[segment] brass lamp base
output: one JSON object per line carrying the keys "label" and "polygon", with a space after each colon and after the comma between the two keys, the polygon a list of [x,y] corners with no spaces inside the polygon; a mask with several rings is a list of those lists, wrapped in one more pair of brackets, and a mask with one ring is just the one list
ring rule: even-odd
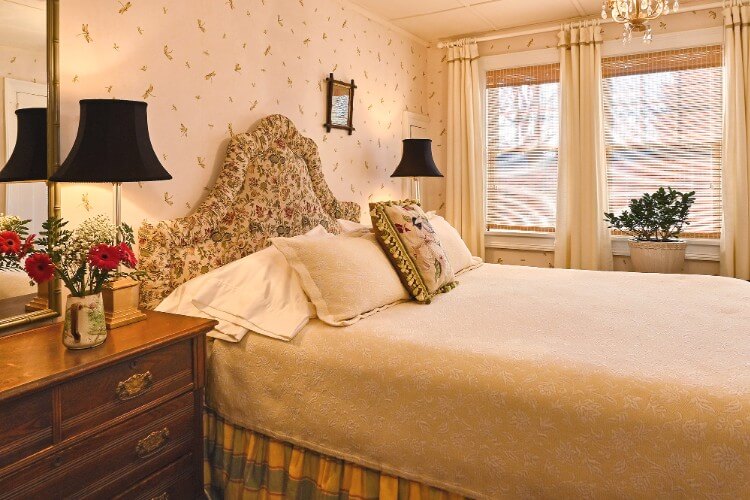
{"label": "brass lamp base", "polygon": [[37,284],[37,296],[33,298],[30,302],[25,305],[25,312],[32,312],[49,309],[49,302],[48,298],[49,294],[49,283]]}
{"label": "brass lamp base", "polygon": [[121,278],[105,284],[102,289],[102,295],[105,313],[105,321],[107,329],[114,329],[123,326],[141,321],[146,319],[146,315],[138,310],[139,298],[139,283],[131,278]]}

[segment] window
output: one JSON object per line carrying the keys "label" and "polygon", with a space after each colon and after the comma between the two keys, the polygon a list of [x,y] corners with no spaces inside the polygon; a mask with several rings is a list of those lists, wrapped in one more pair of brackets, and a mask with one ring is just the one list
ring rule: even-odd
{"label": "window", "polygon": [[603,59],[603,95],[606,147],[608,164],[609,210],[618,213],[627,207],[630,199],[655,190],[660,186],[669,186],[682,191],[696,191],[696,199],[685,236],[719,237],[721,222],[722,83],[722,52],[720,45]]}
{"label": "window", "polygon": [[555,224],[558,153],[559,139],[559,64],[487,71],[486,100],[487,190],[485,203],[488,229],[507,229],[545,231],[554,231]]}

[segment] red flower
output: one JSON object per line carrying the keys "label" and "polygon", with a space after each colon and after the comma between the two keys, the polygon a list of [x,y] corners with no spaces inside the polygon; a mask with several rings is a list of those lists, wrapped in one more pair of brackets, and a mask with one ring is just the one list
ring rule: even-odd
{"label": "red flower", "polygon": [[36,283],[43,283],[53,278],[55,267],[49,255],[45,253],[35,253],[26,258],[24,266],[29,277]]}
{"label": "red flower", "polygon": [[24,255],[30,252],[33,248],[36,235],[34,234],[30,234],[26,239],[21,248],[21,254]]}
{"label": "red flower", "polygon": [[21,250],[21,241],[19,236],[16,232],[12,231],[2,231],[0,234],[0,253],[6,253],[19,254]]}
{"label": "red flower", "polygon": [[124,264],[129,268],[134,269],[137,264],[137,259],[130,245],[122,241],[118,246],[120,260]]}
{"label": "red flower", "polygon": [[118,266],[120,262],[120,251],[118,247],[105,244],[100,244],[91,248],[88,253],[88,260],[91,265],[102,270],[108,271],[115,270]]}

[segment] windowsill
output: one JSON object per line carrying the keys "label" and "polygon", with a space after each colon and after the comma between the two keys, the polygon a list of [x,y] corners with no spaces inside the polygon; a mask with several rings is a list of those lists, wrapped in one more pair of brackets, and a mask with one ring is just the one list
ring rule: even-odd
{"label": "windowsill", "polygon": [[[485,247],[490,248],[525,251],[548,252],[554,252],[555,233],[521,231],[505,230],[490,230],[485,233]],[[720,243],[718,239],[702,239],[686,238],[688,245],[686,252],[686,260],[719,262],[719,247]],[[629,256],[628,236],[612,236],[613,256]]]}

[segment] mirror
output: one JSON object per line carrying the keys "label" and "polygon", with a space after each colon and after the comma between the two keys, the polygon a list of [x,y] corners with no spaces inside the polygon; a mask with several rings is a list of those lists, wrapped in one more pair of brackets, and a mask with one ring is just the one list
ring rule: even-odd
{"label": "mirror", "polygon": [[335,128],[347,130],[350,136],[355,129],[352,125],[353,121],[353,108],[354,90],[356,86],[353,79],[350,83],[335,80],[332,72],[326,80],[327,84],[327,109],[325,126],[328,132]]}
{"label": "mirror", "polygon": [[334,82],[332,97],[331,122],[332,124],[342,126],[349,126],[349,106],[350,90],[345,86]]}
{"label": "mirror", "polygon": [[[47,186],[46,180],[54,162],[55,142],[49,133],[55,120],[49,120],[49,116],[56,116],[55,107],[48,106],[48,102],[56,102],[55,93],[46,83],[55,80],[48,75],[48,69],[56,70],[56,62],[48,64],[47,54],[55,54],[47,28],[48,24],[56,29],[56,9],[58,0],[0,0],[0,130],[0,215],[0,231],[17,228],[18,221],[27,221],[28,234],[39,234],[43,222],[54,212],[55,188]],[[54,283],[32,286],[24,270],[5,267],[0,272],[0,329],[23,326],[31,322],[55,316]],[[23,260],[18,264],[23,268]]]}

